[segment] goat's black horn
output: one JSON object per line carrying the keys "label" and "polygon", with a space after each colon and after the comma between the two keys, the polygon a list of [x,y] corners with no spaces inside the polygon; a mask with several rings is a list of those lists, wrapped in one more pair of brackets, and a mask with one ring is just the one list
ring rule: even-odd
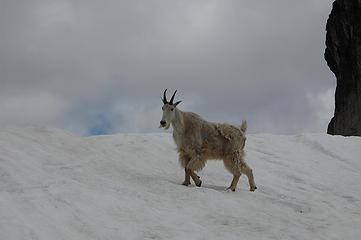
{"label": "goat's black horn", "polygon": [[164,104],[165,104],[169,103],[167,102],[166,93],[167,89],[166,88],[163,95],[163,99],[162,99]]}
{"label": "goat's black horn", "polygon": [[173,101],[176,93],[178,91],[176,90],[171,98],[170,102],[168,102],[172,105],[173,105]]}

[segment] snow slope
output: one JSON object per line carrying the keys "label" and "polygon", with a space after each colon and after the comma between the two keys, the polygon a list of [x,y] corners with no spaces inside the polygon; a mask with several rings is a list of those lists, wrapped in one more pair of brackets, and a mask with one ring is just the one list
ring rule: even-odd
{"label": "snow slope", "polygon": [[8,240],[33,239],[206,239],[359,239],[361,222],[361,138],[352,137],[346,138],[315,134],[306,134],[294,136],[282,136],[261,134],[249,135],[246,143],[247,161],[253,168],[258,190],[250,193],[246,177],[242,176],[236,192],[224,191],[233,178],[220,161],[209,161],[205,169],[198,173],[204,182],[201,189],[193,185],[186,187],[181,185],[185,174],[178,164],[174,144],[170,134],[124,134],[81,138],[60,130],[41,127],[7,127],[0,129],[0,239]]}

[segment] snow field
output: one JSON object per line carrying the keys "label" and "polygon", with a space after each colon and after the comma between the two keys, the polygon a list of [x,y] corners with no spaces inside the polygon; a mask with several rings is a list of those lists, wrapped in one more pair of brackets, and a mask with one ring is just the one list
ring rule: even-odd
{"label": "snow field", "polygon": [[224,190],[231,184],[232,176],[223,166],[222,161],[209,161],[204,169],[198,173],[203,181],[202,187],[183,186],[184,172],[179,166],[174,144],[170,134],[123,134],[82,138],[60,130],[43,127],[2,127],[0,131],[0,239],[183,239],[359,239],[361,232],[361,162],[361,138],[332,136],[321,134],[305,134],[293,136],[285,136],[262,134],[248,135],[246,145],[246,159],[254,171],[257,190],[250,193],[247,177],[242,176],[235,193]]}

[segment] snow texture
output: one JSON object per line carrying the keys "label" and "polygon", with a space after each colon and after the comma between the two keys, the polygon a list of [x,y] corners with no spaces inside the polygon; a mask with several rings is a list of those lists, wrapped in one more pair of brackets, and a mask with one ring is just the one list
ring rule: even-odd
{"label": "snow texture", "polygon": [[221,161],[209,161],[204,169],[198,173],[203,181],[203,187],[183,186],[184,171],[179,167],[174,143],[170,134],[124,134],[104,136],[79,137],[60,130],[43,127],[2,127],[0,131],[0,240],[56,239],[214,239],[359,239],[361,232],[361,138],[353,137],[328,136],[323,134],[305,134],[293,136],[285,136],[262,134],[248,135],[246,146],[246,159],[253,169],[258,190],[250,192],[246,177],[242,175],[236,192],[225,191],[233,177],[223,166]]}

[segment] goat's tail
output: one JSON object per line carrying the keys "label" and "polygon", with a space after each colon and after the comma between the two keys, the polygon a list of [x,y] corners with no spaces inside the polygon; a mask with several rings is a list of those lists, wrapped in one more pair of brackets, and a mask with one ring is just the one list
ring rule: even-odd
{"label": "goat's tail", "polygon": [[246,120],[242,120],[241,129],[242,132],[245,133],[247,129],[247,124]]}

